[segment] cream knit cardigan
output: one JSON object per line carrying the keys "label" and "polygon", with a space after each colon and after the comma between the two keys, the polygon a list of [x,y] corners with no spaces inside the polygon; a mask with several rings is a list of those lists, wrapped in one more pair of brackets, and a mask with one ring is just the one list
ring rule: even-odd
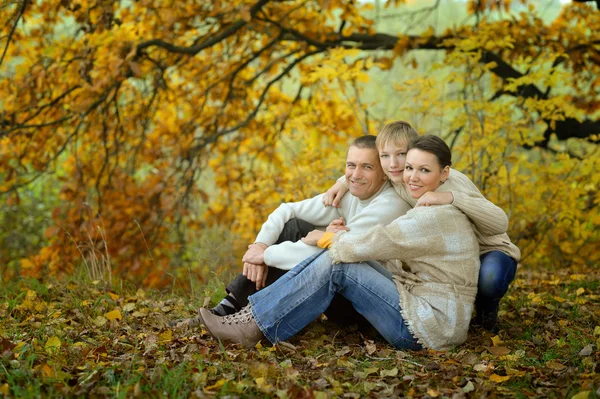
{"label": "cream knit cardigan", "polygon": [[479,246],[469,219],[458,209],[451,205],[416,207],[386,226],[377,226],[362,234],[349,234],[339,233],[335,236],[329,253],[335,263],[351,263],[377,259],[382,261],[399,260],[403,262],[383,262],[392,274],[399,293],[401,314],[411,333],[425,347],[439,350],[465,343],[476,296],[479,270]]}

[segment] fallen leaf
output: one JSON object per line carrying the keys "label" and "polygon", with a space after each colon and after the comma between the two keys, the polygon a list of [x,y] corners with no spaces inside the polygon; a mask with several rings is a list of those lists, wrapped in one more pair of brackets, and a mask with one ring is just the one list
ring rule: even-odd
{"label": "fallen leaf", "polygon": [[511,351],[509,348],[505,347],[497,346],[493,346],[495,347],[486,347],[487,350],[495,356],[503,356],[508,355]]}
{"label": "fallen leaf", "polygon": [[438,397],[440,395],[439,391],[436,390],[432,388],[429,388],[427,392],[429,396],[434,397]]}
{"label": "fallen leaf", "polygon": [[560,371],[565,369],[567,367],[562,364],[554,361],[549,361],[544,365],[549,368],[553,370]]}
{"label": "fallen leaf", "polygon": [[376,350],[377,349],[376,346],[373,342],[374,341],[366,341],[365,345],[365,349],[368,355],[372,355]]}
{"label": "fallen leaf", "polygon": [[119,298],[119,295],[116,294],[111,292],[108,292],[108,294],[111,298],[112,300],[113,298],[113,301],[117,302]]}
{"label": "fallen leaf", "polygon": [[479,372],[482,371],[486,371],[488,370],[488,366],[484,364],[478,364],[473,367],[474,370]]}
{"label": "fallen leaf", "polygon": [[119,309],[114,309],[113,311],[109,312],[104,315],[108,320],[120,320],[122,319],[122,315]]}
{"label": "fallen leaf", "polygon": [[588,356],[592,354],[593,352],[593,345],[591,344],[589,344],[583,348],[579,353],[579,356]]}
{"label": "fallen leaf", "polygon": [[504,342],[500,339],[499,335],[497,335],[491,338],[493,346],[498,346]]}
{"label": "fallen leaf", "polygon": [[41,367],[41,371],[42,377],[48,378],[50,377],[54,377],[55,375],[55,374],[52,368],[46,363]]}
{"label": "fallen leaf", "polygon": [[585,293],[585,289],[583,287],[580,287],[578,290],[577,288],[576,295],[579,296]]}
{"label": "fallen leaf", "polygon": [[396,377],[398,374],[398,369],[395,367],[389,370],[381,370],[380,375],[382,377]]}
{"label": "fallen leaf", "polygon": [[220,379],[214,384],[210,386],[204,388],[205,391],[209,391],[217,389],[223,386],[227,381],[226,379]]}
{"label": "fallen leaf", "polygon": [[591,391],[582,391],[572,396],[571,399],[588,399],[589,395],[590,395]]}
{"label": "fallen leaf", "polygon": [[259,377],[255,379],[255,382],[258,388],[266,390],[271,388],[271,385],[267,384],[266,379],[263,377]]}
{"label": "fallen leaf", "polygon": [[475,390],[474,384],[470,381],[461,389],[466,393],[471,392]]}
{"label": "fallen leaf", "polygon": [[594,329],[593,335],[596,336],[600,335],[600,326],[596,326]]}
{"label": "fallen leaf", "polygon": [[123,306],[123,311],[126,312],[130,312],[134,310],[136,306],[136,304],[132,302],[128,303]]}
{"label": "fallen leaf", "polygon": [[494,373],[495,374],[490,375],[490,380],[497,383],[501,383],[506,381],[510,379],[512,377],[508,376],[501,376]]}
{"label": "fallen leaf", "polygon": [[172,330],[169,329],[159,333],[158,337],[158,341],[159,343],[163,343],[170,342],[172,339]]}
{"label": "fallen leaf", "polygon": [[8,383],[4,383],[6,384],[0,385],[0,393],[4,395],[4,396],[8,396],[9,392],[9,387]]}
{"label": "fallen leaf", "polygon": [[478,356],[473,353],[468,353],[461,358],[462,362],[466,363],[473,366],[474,365],[479,361],[479,360]]}
{"label": "fallen leaf", "polygon": [[108,321],[105,317],[101,316],[97,316],[93,321],[96,326],[101,327],[107,323]]}
{"label": "fallen leaf", "polygon": [[57,351],[60,347],[61,346],[61,342],[59,338],[55,336],[49,338],[46,343],[44,347],[47,353],[48,352]]}

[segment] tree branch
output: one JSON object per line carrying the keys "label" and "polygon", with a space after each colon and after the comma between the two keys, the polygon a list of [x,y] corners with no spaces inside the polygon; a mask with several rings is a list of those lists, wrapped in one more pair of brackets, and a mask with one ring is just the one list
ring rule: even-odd
{"label": "tree branch", "polygon": [[[154,46],[163,48],[170,52],[190,55],[194,55],[207,48],[211,47],[236,33],[249,22],[243,19],[240,19],[219,33],[199,43],[189,47],[178,46],[164,41],[160,39],[152,39],[138,44],[136,53],[136,57],[140,57],[143,49]],[[260,0],[250,8],[250,14],[252,18],[265,4],[272,0]]]}

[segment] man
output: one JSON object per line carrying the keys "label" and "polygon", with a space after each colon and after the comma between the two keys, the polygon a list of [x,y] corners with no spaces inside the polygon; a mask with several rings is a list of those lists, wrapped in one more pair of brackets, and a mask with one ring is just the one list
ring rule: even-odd
{"label": "man", "polygon": [[[368,135],[356,138],[347,151],[345,177],[351,195],[344,196],[339,207],[323,207],[322,194],[303,201],[283,204],[270,214],[256,238],[255,243],[250,245],[242,260],[244,264],[243,273],[239,274],[227,287],[228,294],[212,312],[222,316],[235,313],[248,304],[248,297],[260,289],[271,284],[301,261],[321,250],[316,247],[304,244],[300,239],[315,228],[323,228],[331,224],[330,230],[345,229],[351,233],[361,233],[378,224],[386,225],[407,212],[410,208],[407,203],[399,198],[388,181],[381,167],[375,142],[377,137]],[[345,301],[341,296],[336,303],[343,308],[339,301]]]}

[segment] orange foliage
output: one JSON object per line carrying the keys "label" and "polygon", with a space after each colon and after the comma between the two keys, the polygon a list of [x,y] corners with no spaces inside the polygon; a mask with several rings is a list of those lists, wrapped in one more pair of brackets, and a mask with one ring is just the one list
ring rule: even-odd
{"label": "orange foliage", "polygon": [[[469,22],[436,36],[432,27],[420,35],[376,33],[372,4],[337,0],[284,1],[248,0],[200,2],[54,0],[6,4],[0,23],[0,45],[7,51],[0,64],[0,200],[13,202],[30,183],[52,174],[60,184],[59,203],[52,211],[53,224],[47,231],[44,249],[22,260],[15,272],[38,277],[71,273],[79,263],[106,262],[114,275],[154,287],[168,286],[193,263],[193,242],[208,226],[225,226],[238,236],[240,248],[251,240],[270,211],[280,202],[314,195],[340,173],[347,139],[369,132],[374,133],[386,121],[367,112],[374,104],[362,98],[373,71],[388,73],[392,81],[395,62],[417,48],[445,52],[444,64],[456,71],[444,81],[459,90],[471,90],[486,75],[498,97],[508,98],[514,112],[503,119],[505,105],[485,106],[493,92],[474,98],[452,98],[452,117],[442,129],[446,136],[460,128],[477,140],[457,140],[458,154],[468,154],[467,168],[476,163],[474,156],[505,132],[500,128],[517,120],[514,131],[483,164],[480,181],[502,181],[509,188],[515,180],[504,180],[500,167],[505,160],[512,166],[520,159],[542,159],[565,176],[554,153],[569,153],[568,149],[551,143],[566,141],[574,130],[561,124],[572,121],[577,129],[592,126],[577,138],[594,142],[600,79],[597,45],[591,36],[600,26],[600,14],[587,5],[568,5],[557,19],[547,24],[530,10],[503,20],[481,18],[475,30]],[[426,100],[426,86],[419,80],[412,116],[442,114],[447,103]],[[596,188],[580,188],[574,202],[588,196],[591,205],[573,217],[579,235],[598,224],[585,225],[586,212],[597,210]],[[511,1],[470,1],[466,7],[484,16],[511,7]],[[527,247],[532,220],[515,211],[523,220],[514,220],[517,235]],[[516,204],[499,192],[491,196],[504,207],[530,211],[530,204]],[[507,158],[506,152],[533,148],[540,152]],[[578,184],[584,184],[594,164],[588,162]],[[384,4],[390,9],[405,2],[390,0]],[[597,236],[584,234],[586,242],[595,242]],[[465,65],[477,66],[464,74]]]}

